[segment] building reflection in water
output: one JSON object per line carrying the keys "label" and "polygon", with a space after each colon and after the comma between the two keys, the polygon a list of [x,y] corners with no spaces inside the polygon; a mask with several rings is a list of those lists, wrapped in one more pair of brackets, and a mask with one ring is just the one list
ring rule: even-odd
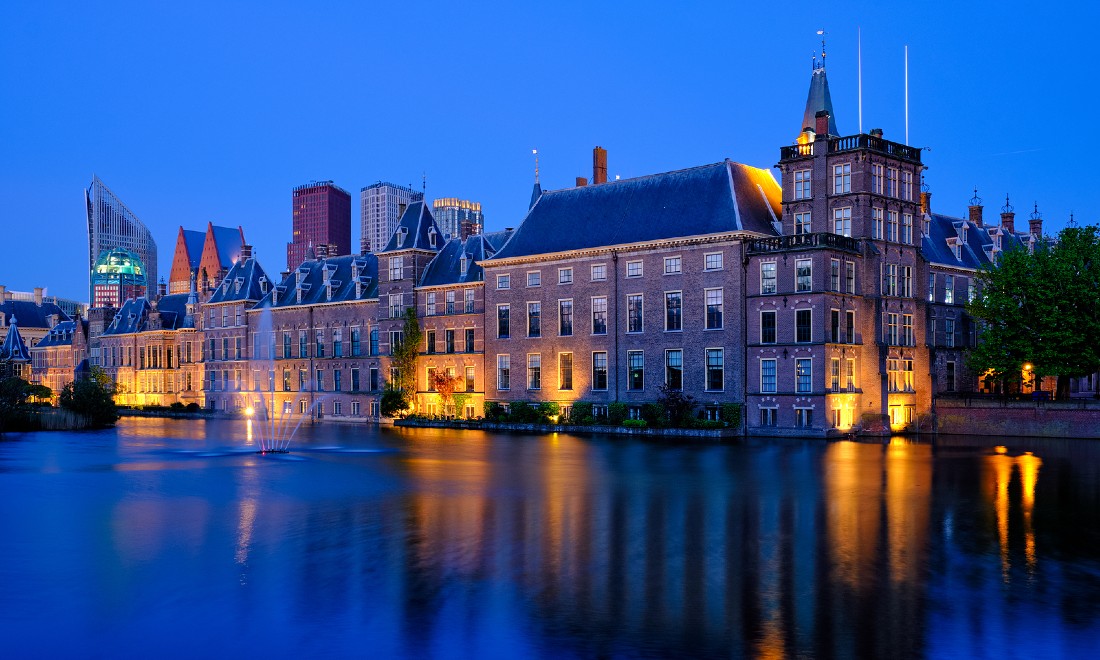
{"label": "building reflection in water", "polygon": [[1019,519],[1023,534],[1024,557],[1029,574],[1034,572],[1037,560],[1033,519],[1035,492],[1042,460],[1030,451],[1015,457],[1008,455],[1005,446],[997,446],[993,454],[985,457],[986,482],[991,490],[987,495],[994,505],[1002,578],[1007,583],[1011,578],[1011,555],[1010,520],[1012,516],[1010,508],[1010,487],[1014,476],[1018,471],[1020,492]]}

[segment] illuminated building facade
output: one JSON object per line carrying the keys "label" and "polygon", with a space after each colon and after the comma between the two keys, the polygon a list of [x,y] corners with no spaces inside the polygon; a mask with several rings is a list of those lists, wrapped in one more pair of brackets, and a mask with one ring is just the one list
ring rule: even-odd
{"label": "illuminated building facade", "polygon": [[[89,273],[93,281],[96,263],[104,253],[119,248],[137,255],[138,259],[143,266],[146,281],[155,283],[157,279],[157,247],[151,233],[137,217],[97,176],[93,176],[93,181],[85,193],[89,243]],[[89,299],[95,307],[95,282],[89,281]]]}
{"label": "illuminated building facade", "polygon": [[351,203],[350,194],[330,181],[324,181],[298,186],[292,192],[292,241],[287,244],[287,270],[293,270],[296,266],[309,257],[311,248],[317,245],[336,245],[339,254],[351,254]]}
{"label": "illuminated building facade", "polygon": [[88,322],[82,318],[57,322],[38,343],[33,346],[30,350],[35,381],[39,384],[49,387],[53,393],[53,402],[56,403],[63,388],[76,378],[76,370],[88,356]]}
{"label": "illuminated building facade", "polygon": [[92,289],[92,307],[103,307],[120,308],[127,299],[145,296],[148,289],[147,271],[139,256],[133,252],[120,247],[103,252],[93,266],[91,275]]}
{"label": "illuminated building facade", "polygon": [[464,240],[469,236],[483,233],[484,221],[480,203],[454,198],[440,198],[434,200],[432,209],[436,222],[445,235],[452,238],[460,238]]}
{"label": "illuminated building facade", "polygon": [[415,190],[409,186],[402,186],[387,182],[379,182],[361,188],[361,253],[376,252],[384,248],[395,231],[406,209],[413,203],[424,200],[423,192]]}

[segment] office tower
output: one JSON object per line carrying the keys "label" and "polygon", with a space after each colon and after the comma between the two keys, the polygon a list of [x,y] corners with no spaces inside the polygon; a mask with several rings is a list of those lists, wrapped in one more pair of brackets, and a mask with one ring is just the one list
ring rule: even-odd
{"label": "office tower", "polygon": [[93,181],[85,193],[88,223],[89,251],[89,299],[95,302],[92,279],[97,260],[105,253],[117,248],[132,252],[137,256],[144,269],[144,276],[147,282],[157,282],[157,247],[150,231],[113,193],[97,176],[93,176]]}
{"label": "office tower", "polygon": [[361,253],[383,250],[397,227],[404,210],[412,203],[423,200],[423,193],[412,188],[381,181],[361,189]]}
{"label": "office tower", "polygon": [[441,198],[433,201],[433,213],[440,227],[444,234],[464,240],[470,236],[481,234],[483,229],[483,216],[480,203],[454,198]]}
{"label": "office tower", "polygon": [[322,181],[299,186],[293,190],[292,205],[292,241],[287,244],[287,270],[293,270],[309,257],[311,247],[317,245],[336,245],[339,254],[351,254],[350,216],[351,212],[350,194],[330,181]]}
{"label": "office tower", "polygon": [[93,266],[91,277],[92,287],[92,308],[111,307],[119,309],[126,300],[146,296],[148,284],[146,271],[138,255],[132,251],[121,248],[115,248],[103,252]]}

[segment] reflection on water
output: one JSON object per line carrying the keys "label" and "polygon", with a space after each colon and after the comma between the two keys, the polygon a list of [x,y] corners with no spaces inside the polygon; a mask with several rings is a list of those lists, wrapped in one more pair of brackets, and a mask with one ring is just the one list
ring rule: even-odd
{"label": "reflection on water", "polygon": [[1100,561],[1096,556],[1100,484],[1100,450],[1089,444],[956,438],[929,444],[896,440],[886,443],[750,441],[742,445],[690,447],[611,440],[430,431],[374,432],[325,426],[306,429],[292,461],[267,460],[240,449],[247,436],[247,424],[128,419],[117,431],[98,434],[42,434],[0,444],[0,484],[5,524],[0,541],[0,629],[21,654],[74,655],[94,644],[107,655],[192,654],[219,648],[223,653],[337,655],[494,657],[643,656],[724,657],[994,655],[1086,655],[1100,629]]}

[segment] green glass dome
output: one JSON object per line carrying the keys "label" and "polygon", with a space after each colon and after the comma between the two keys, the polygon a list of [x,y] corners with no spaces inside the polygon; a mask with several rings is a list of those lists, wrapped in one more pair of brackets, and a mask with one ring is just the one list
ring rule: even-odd
{"label": "green glass dome", "polygon": [[123,281],[131,285],[146,286],[145,267],[141,260],[134,252],[121,248],[115,248],[101,253],[93,268],[92,275],[93,284],[116,284]]}

